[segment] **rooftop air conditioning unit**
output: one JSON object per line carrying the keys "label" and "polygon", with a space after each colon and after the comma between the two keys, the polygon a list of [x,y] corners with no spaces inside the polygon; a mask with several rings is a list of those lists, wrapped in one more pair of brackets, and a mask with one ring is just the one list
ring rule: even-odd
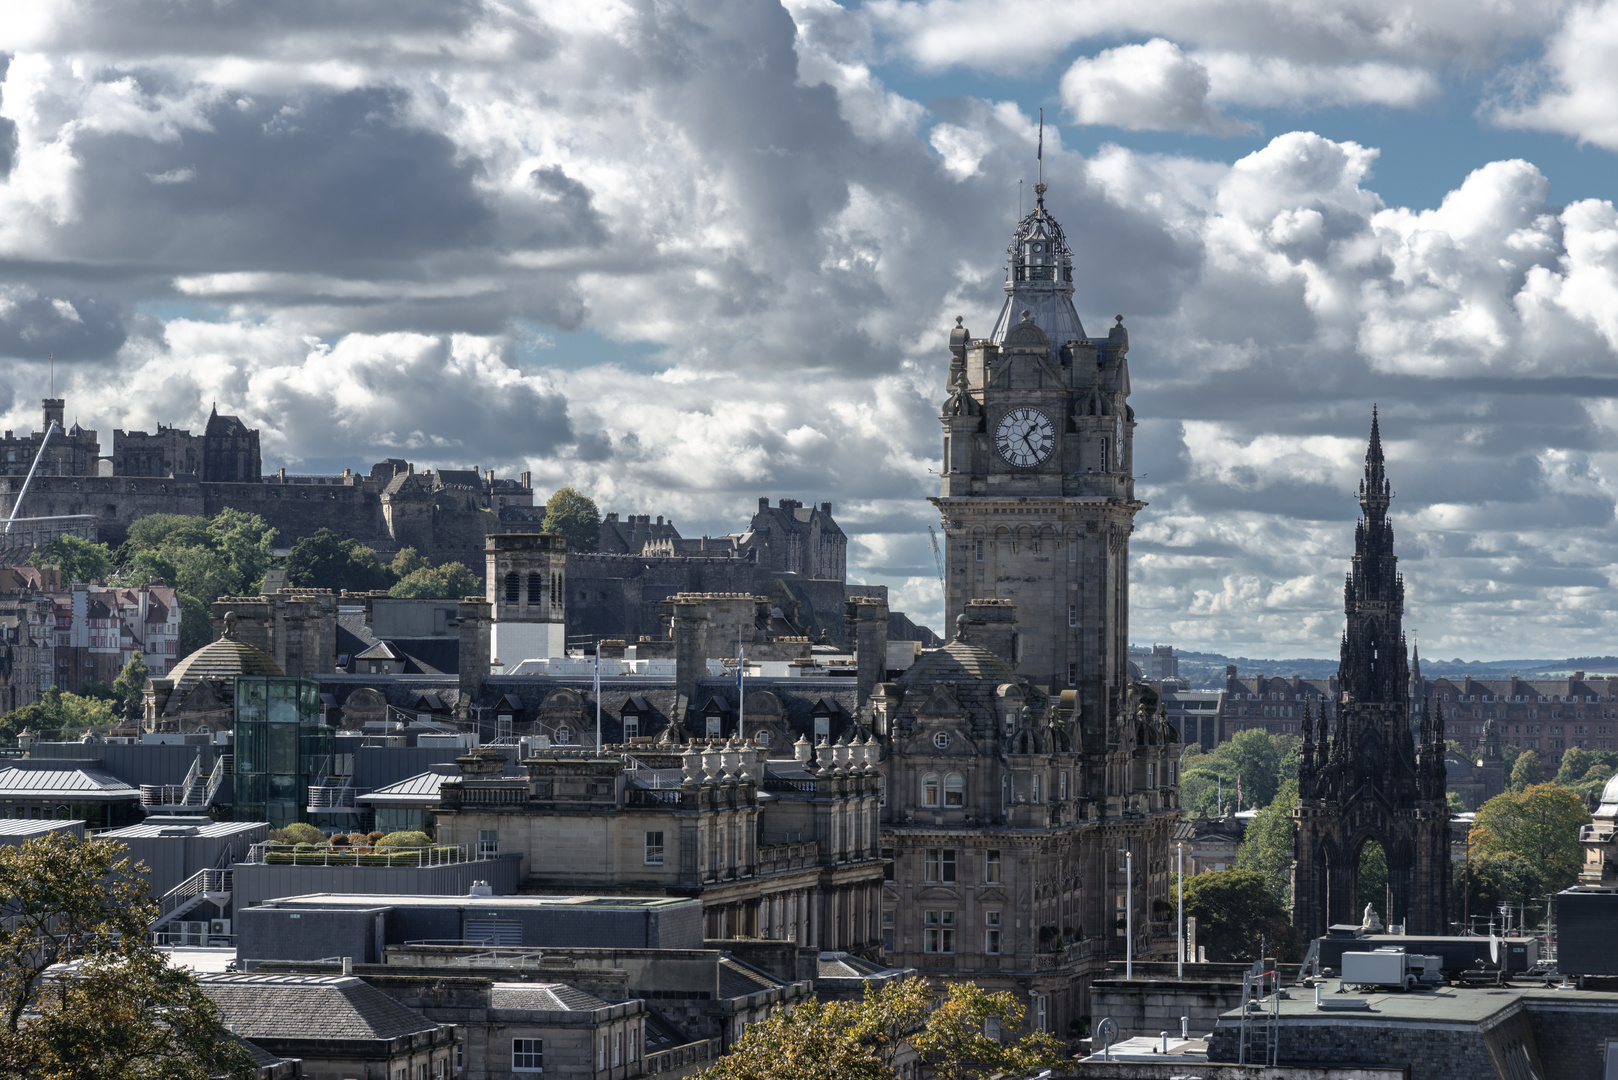
{"label": "rooftop air conditioning unit", "polygon": [[209,922],[209,931],[211,936],[229,936],[231,932],[231,920],[227,919],[216,919]]}

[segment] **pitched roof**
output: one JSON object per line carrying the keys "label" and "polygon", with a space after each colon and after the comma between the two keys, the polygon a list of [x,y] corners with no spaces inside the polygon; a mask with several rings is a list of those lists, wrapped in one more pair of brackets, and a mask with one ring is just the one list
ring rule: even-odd
{"label": "pitched roof", "polygon": [[397,805],[420,806],[435,805],[438,801],[441,784],[447,779],[460,779],[459,768],[451,764],[443,767],[444,771],[431,770],[385,786],[367,794],[357,796],[356,802],[367,805]]}
{"label": "pitched roof", "polygon": [[218,1008],[222,1019],[236,1035],[246,1039],[353,1040],[389,1040],[440,1027],[357,978],[350,976],[274,975],[230,973],[198,975],[201,987]]}
{"label": "pitched roof", "polygon": [[77,801],[113,802],[139,798],[139,790],[99,768],[52,761],[52,767],[40,768],[17,764],[0,770],[0,799],[71,797]]}
{"label": "pitched roof", "polygon": [[490,1007],[494,1009],[586,1012],[609,1008],[608,1002],[563,983],[493,983],[490,992]]}
{"label": "pitched roof", "polygon": [[720,959],[719,984],[720,997],[725,999],[743,997],[776,989],[784,985],[781,981],[754,967],[727,955]]}
{"label": "pitched roof", "polygon": [[170,671],[167,678],[173,682],[173,692],[169,700],[176,704],[183,701],[188,691],[204,680],[231,680],[237,675],[283,676],[284,672],[271,656],[254,646],[231,637],[223,637],[206,645],[183,658]]}

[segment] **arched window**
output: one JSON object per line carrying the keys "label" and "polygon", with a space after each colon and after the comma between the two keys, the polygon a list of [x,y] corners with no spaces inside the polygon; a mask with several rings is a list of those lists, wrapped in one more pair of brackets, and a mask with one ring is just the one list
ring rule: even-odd
{"label": "arched window", "polygon": [[964,807],[964,781],[962,775],[958,773],[949,773],[944,780],[944,806],[949,807]]}
{"label": "arched window", "polygon": [[940,804],[940,777],[936,774],[926,774],[922,781],[922,801],[924,806],[937,808]]}
{"label": "arched window", "polygon": [[504,583],[505,593],[505,602],[509,604],[517,604],[520,600],[520,578],[518,572],[512,571],[506,574]]}
{"label": "arched window", "polygon": [[527,587],[528,591],[527,604],[535,606],[540,605],[544,587],[544,576],[538,572],[530,572],[527,579]]}

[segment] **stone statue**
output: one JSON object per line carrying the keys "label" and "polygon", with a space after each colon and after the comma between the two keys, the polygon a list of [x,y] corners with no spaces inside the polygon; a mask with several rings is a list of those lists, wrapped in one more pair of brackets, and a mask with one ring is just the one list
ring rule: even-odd
{"label": "stone statue", "polygon": [[1371,930],[1379,930],[1383,929],[1383,925],[1380,920],[1371,903],[1367,903],[1365,907],[1362,922],[1362,929]]}

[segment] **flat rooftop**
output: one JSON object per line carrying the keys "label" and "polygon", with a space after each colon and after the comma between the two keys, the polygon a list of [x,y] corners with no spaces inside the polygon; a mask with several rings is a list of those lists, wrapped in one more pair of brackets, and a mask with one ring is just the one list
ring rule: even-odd
{"label": "flat rooftop", "polygon": [[695,899],[660,897],[532,896],[521,895],[491,896],[429,896],[406,894],[338,894],[322,893],[272,899],[262,902],[264,907],[313,907],[324,908],[347,907],[366,909],[382,907],[421,907],[515,909],[583,909],[637,911],[643,912],[675,909],[701,903]]}
{"label": "flat rooftop", "polygon": [[140,823],[99,834],[102,839],[126,839],[152,837],[184,837],[191,836],[214,837],[230,837],[267,828],[267,823],[243,821],[216,821],[201,817],[153,816]]}
{"label": "flat rooftop", "polygon": [[[1428,990],[1364,994],[1351,991],[1343,993],[1341,979],[1332,978],[1320,981],[1322,1002],[1356,997],[1365,1000],[1367,1009],[1317,1008],[1310,987],[1285,987],[1288,996],[1280,1001],[1279,1015],[1283,1021],[1328,1019],[1334,1024],[1364,1023],[1382,1025],[1407,1022],[1425,1026],[1448,1024],[1477,1025],[1517,1002],[1541,999],[1612,1009],[1618,1031],[1618,992],[1546,988],[1541,985],[1525,986],[1459,988],[1446,986]],[[1240,1008],[1221,1014],[1220,1024],[1240,1024]],[[1270,999],[1265,998],[1264,1012],[1270,1012]]]}

